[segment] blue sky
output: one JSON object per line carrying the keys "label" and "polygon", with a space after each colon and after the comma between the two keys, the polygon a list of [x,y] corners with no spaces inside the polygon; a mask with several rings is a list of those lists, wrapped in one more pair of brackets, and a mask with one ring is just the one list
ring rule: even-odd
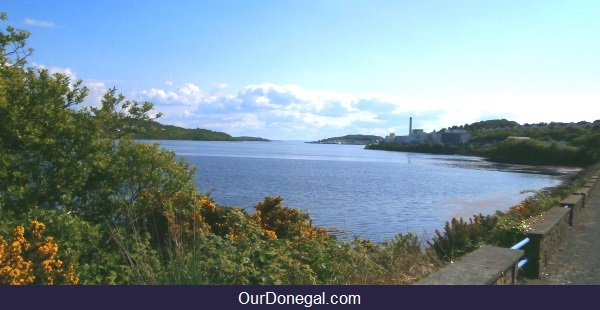
{"label": "blue sky", "polygon": [[86,104],[98,104],[101,93],[114,86],[129,99],[151,101],[164,116],[158,122],[191,128],[204,128],[228,133],[235,136],[246,135],[273,139],[309,141],[348,134],[407,134],[408,118],[413,117],[414,127],[428,131],[487,119],[504,118],[522,123],[594,121],[600,117],[600,3],[596,1],[470,1],[464,0],[442,1],[352,1],[249,0],[231,1],[54,1],[4,0],[0,7],[9,17],[7,24],[31,31],[29,44],[36,50],[29,63],[81,79],[91,89]]}

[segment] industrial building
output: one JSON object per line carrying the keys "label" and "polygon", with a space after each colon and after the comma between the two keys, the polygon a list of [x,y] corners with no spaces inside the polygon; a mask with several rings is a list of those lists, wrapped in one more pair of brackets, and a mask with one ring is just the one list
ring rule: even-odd
{"label": "industrial building", "polygon": [[427,142],[449,144],[466,144],[472,136],[465,129],[450,129],[443,131],[426,133],[421,129],[412,129],[412,117],[410,117],[409,124],[409,135],[403,136],[396,136],[394,132],[385,137],[385,143],[412,144],[417,144],[423,142]]}

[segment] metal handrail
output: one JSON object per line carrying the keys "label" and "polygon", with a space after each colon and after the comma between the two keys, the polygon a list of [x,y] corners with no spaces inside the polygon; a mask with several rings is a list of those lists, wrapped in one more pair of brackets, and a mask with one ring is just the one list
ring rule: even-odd
{"label": "metal handrail", "polygon": [[525,258],[519,261],[517,265],[520,270],[526,263],[527,265],[527,263],[529,259],[530,258],[526,257]]}
{"label": "metal handrail", "polygon": [[[527,236],[526,238],[514,245],[509,249],[520,249],[531,241],[530,240]],[[528,257],[524,257],[523,259],[519,261],[517,265],[519,269],[520,269],[527,263],[529,259]]]}
{"label": "metal handrail", "polygon": [[530,242],[530,239],[528,238],[526,238],[524,239],[518,243],[511,247],[511,249],[520,249],[525,245]]}
{"label": "metal handrail", "polygon": [[[510,248],[511,249],[520,249],[530,242],[531,241],[527,236],[526,238],[517,243]],[[521,268],[528,263],[529,259],[529,258],[525,256],[523,259],[518,262],[518,265],[517,263],[518,268]],[[564,208],[569,208],[568,204],[567,206],[564,206]]]}

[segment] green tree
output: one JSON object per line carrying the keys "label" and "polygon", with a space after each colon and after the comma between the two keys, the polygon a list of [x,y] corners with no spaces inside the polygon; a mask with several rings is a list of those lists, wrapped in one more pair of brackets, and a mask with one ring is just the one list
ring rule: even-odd
{"label": "green tree", "polygon": [[[84,101],[88,91],[81,80],[71,81],[66,75],[27,65],[27,58],[32,52],[25,44],[30,32],[9,27],[0,33],[0,212],[5,217],[24,224],[29,217],[37,217],[40,213],[50,218],[52,212],[60,212],[60,217],[75,217],[86,222],[64,220],[60,222],[76,230],[87,225],[100,233],[94,238],[83,239],[71,248],[71,253],[82,253],[71,258],[82,266],[96,264],[93,259],[86,262],[80,260],[91,252],[80,250],[102,244],[106,253],[142,253],[149,239],[139,236],[152,235],[154,244],[159,244],[166,234],[166,211],[171,209],[175,213],[184,213],[198,205],[199,195],[193,181],[194,169],[187,163],[175,160],[175,155],[154,145],[135,142],[131,136],[145,127],[139,125],[154,119],[149,115],[153,108],[152,103],[127,100],[113,88],[107,91],[98,107],[75,108]],[[106,280],[110,273],[122,273],[117,266],[127,262],[120,261],[109,254],[106,265],[101,268],[88,267],[82,283]],[[99,277],[94,275],[96,269],[105,269]],[[68,249],[69,241],[56,240]],[[69,227],[63,227],[67,239]],[[2,21],[6,21],[6,14],[2,13]],[[90,246],[84,246],[82,242],[90,242]]]}
{"label": "green tree", "polygon": [[[82,85],[82,80],[72,81],[66,75],[59,73],[51,74],[48,70],[27,66],[26,58],[31,50],[25,49],[28,32],[8,27],[6,33],[0,33],[0,139],[2,152],[0,156],[0,207],[17,213],[26,211],[34,206],[50,209],[63,209],[79,211],[91,203],[90,196],[106,191],[105,187],[115,181],[114,165],[123,158],[116,157],[120,142],[116,140],[128,141],[126,136],[138,129],[135,124],[153,119],[147,114],[154,107],[148,102],[128,101],[113,88],[104,95],[100,107],[85,107],[76,111],[73,107],[82,103],[87,94],[87,88]],[[5,21],[7,15],[1,14]]]}

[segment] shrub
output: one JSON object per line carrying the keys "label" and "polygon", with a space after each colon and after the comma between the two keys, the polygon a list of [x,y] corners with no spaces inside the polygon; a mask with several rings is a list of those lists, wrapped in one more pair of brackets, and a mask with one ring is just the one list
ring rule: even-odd
{"label": "shrub", "polygon": [[496,224],[497,219],[492,216],[482,216],[481,214],[469,219],[469,223],[461,219],[452,218],[451,222],[446,222],[443,234],[438,230],[435,231],[435,236],[428,243],[442,261],[451,261],[468,253],[479,247],[485,240],[487,232],[493,228]]}
{"label": "shrub", "polygon": [[4,237],[0,236],[0,283],[13,285],[24,284],[77,284],[79,280],[72,265],[66,264],[57,257],[59,249],[52,236],[43,236],[45,229],[45,224],[34,220],[30,222],[30,226],[28,231],[21,225],[14,228],[12,235],[11,240],[7,242]]}
{"label": "shrub", "polygon": [[307,212],[301,210],[282,206],[283,198],[279,197],[265,197],[263,201],[259,202],[255,207],[256,211],[250,216],[261,225],[265,231],[274,233],[277,238],[306,238],[311,239],[326,236],[326,230],[312,225],[312,220]]}

